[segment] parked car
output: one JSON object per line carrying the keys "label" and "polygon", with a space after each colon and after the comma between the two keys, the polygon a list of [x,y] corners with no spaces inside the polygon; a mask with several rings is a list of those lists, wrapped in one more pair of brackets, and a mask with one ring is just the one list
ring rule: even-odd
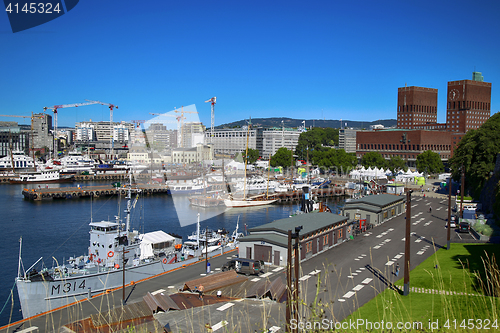
{"label": "parked car", "polygon": [[255,274],[256,275],[260,273],[263,268],[263,265],[261,265],[261,261],[252,260],[252,259],[237,258],[229,261],[220,269],[223,271],[227,271],[233,269],[237,272],[247,275]]}
{"label": "parked car", "polygon": [[451,216],[450,223],[450,228],[456,228],[456,218],[455,216]]}
{"label": "parked car", "polygon": [[461,222],[459,225],[459,232],[461,232],[468,233],[470,229],[470,227],[469,223],[465,222]]}

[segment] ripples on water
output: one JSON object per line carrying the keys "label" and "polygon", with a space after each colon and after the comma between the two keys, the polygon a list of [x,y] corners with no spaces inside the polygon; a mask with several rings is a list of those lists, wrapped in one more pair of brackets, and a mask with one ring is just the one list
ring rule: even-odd
{"label": "ripples on water", "polygon": [[[27,185],[13,185],[1,184],[0,189],[0,201],[2,205],[2,213],[0,219],[0,227],[3,238],[0,242],[0,266],[2,270],[0,277],[0,311],[8,297],[17,275],[19,246],[19,240],[22,235],[22,259],[26,270],[42,256],[46,266],[51,267],[55,261],[53,257],[60,262],[69,258],[87,253],[89,244],[89,224],[93,215],[93,221],[109,220],[113,221],[117,215],[124,219],[125,199],[119,200],[115,197],[104,197],[96,200],[84,199],[55,200],[40,202],[33,202],[23,199],[22,190]],[[244,227],[250,228],[279,219],[287,217],[299,208],[298,204],[286,203],[260,207],[226,209],[222,207],[206,209],[189,206],[188,199],[174,202],[171,196],[155,195],[140,198],[131,216],[131,228],[145,232],[161,230],[183,236],[184,241],[196,228],[196,218],[198,211],[201,215],[201,228],[219,229],[224,228],[232,233],[239,216],[239,231],[244,232]],[[14,287],[14,303],[11,322],[22,319],[17,293]],[[10,299],[0,316],[0,327],[8,323],[12,305]],[[326,202],[334,212],[343,206],[343,200],[333,199]],[[74,184],[54,184],[50,187],[76,186]],[[207,215],[216,215],[208,219],[203,218]],[[180,223],[176,210],[178,211],[182,223]],[[90,182],[83,186],[92,186]]]}

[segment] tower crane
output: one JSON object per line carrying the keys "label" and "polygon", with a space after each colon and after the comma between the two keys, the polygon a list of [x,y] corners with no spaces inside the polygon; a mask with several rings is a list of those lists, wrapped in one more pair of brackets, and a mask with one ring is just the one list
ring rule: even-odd
{"label": "tower crane", "polygon": [[183,106],[181,106],[181,110],[180,111],[176,109],[172,112],[179,113],[180,113],[180,116],[176,117],[177,119],[180,124],[180,147],[183,147],[183,137],[182,133],[183,129],[183,120],[186,119],[184,116],[185,113],[198,114],[198,112],[194,111],[185,111],[183,110]]}
{"label": "tower crane", "polygon": [[214,144],[213,143],[214,131],[214,106],[216,103],[216,97],[214,97],[210,99],[205,101],[205,103],[211,103],[211,126],[210,143]]}
{"label": "tower crane", "polygon": [[59,105],[55,105],[51,107],[44,107],[44,113],[47,109],[51,109],[53,111],[54,119],[54,148],[53,146],[54,155],[55,157],[55,143],[57,139],[56,137],[57,135],[57,124],[58,126],[57,117],[58,112],[57,110],[61,108],[76,107],[97,104],[97,102],[91,101],[87,101],[89,102],[81,103],[67,104]]}
{"label": "tower crane", "polygon": [[110,110],[110,142],[111,148],[110,155],[113,156],[114,147],[113,134],[113,127],[112,123],[113,119],[113,110],[114,108],[118,109],[118,106],[113,104],[103,102],[99,101],[96,101],[86,100],[94,104],[99,104],[108,106]]}

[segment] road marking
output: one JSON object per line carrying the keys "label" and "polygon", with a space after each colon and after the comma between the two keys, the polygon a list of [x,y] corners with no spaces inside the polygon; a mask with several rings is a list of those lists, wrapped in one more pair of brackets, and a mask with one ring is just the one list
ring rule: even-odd
{"label": "road marking", "polygon": [[226,257],[226,259],[230,260],[231,259],[233,258],[231,257]]}
{"label": "road marking", "polygon": [[354,277],[351,275],[347,277],[350,278],[352,279]]}
{"label": "road marking", "polygon": [[215,268],[215,271],[217,271],[221,270],[221,268]]}
{"label": "road marking", "polygon": [[285,268],[283,267],[278,267],[272,270],[273,272],[277,272],[282,270]]}
{"label": "road marking", "polygon": [[414,208],[418,205],[416,204],[414,205],[412,205],[411,208]]}
{"label": "road marking", "polygon": [[368,255],[364,254],[361,254],[362,257],[366,257]]}
{"label": "road marking", "polygon": [[200,276],[206,276],[206,273],[201,273]]}
{"label": "road marking", "polygon": [[361,267],[360,270],[362,270],[362,271],[367,269],[365,267]]}
{"label": "road marking", "polygon": [[402,238],[402,241],[405,241],[405,238]]}
{"label": "road marking", "polygon": [[431,203],[432,202],[428,202],[427,204],[426,202],[426,205],[430,205]]}
{"label": "road marking", "polygon": [[280,331],[280,327],[276,326],[272,326],[269,330],[270,333],[273,333],[278,331],[279,329]]}
{"label": "road marking", "polygon": [[360,283],[364,284],[368,284],[374,279],[370,278],[367,278],[365,279]]}
{"label": "road marking", "polygon": [[394,264],[394,262],[390,260],[384,265],[389,266],[390,266]]}
{"label": "road marking", "polygon": [[403,256],[401,254],[395,255],[394,259],[395,258],[396,259],[399,259]]}
{"label": "road marking", "polygon": [[260,278],[255,278],[250,281],[252,282],[256,282],[260,280]]}
{"label": "road marking", "polygon": [[353,296],[354,294],[355,296],[355,292],[350,291],[348,292],[344,295],[341,297],[345,298],[349,298]]}
{"label": "road marking", "polygon": [[418,243],[422,241],[421,239],[416,239],[415,242]]}
{"label": "road marking", "polygon": [[430,221],[426,223],[423,225],[426,226],[430,225],[433,221]]}
{"label": "road marking", "polygon": [[354,276],[358,275],[359,274],[354,272],[352,273],[350,274]]}
{"label": "road marking", "polygon": [[356,261],[357,261],[361,260],[358,258],[353,259]]}
{"label": "road marking", "polygon": [[321,272],[321,270],[316,270],[310,273],[308,274],[312,275],[315,275]]}
{"label": "road marking", "polygon": [[228,322],[224,320],[212,326],[212,332],[216,331],[221,328],[227,325],[228,323]]}
{"label": "road marking", "polygon": [[442,207],[440,207],[436,209],[438,211],[442,209]]}
{"label": "road marking", "polygon": [[371,235],[373,233],[371,232],[367,233],[363,236],[367,237]]}
{"label": "road marking", "polygon": [[155,295],[166,291],[164,289],[160,289],[158,290],[157,290],[151,293],[151,295]]}
{"label": "road marking", "polygon": [[379,249],[381,247],[378,245],[373,247],[375,249]]}
{"label": "road marking", "polygon": [[268,273],[263,274],[259,277],[263,278],[267,277],[273,274],[272,272],[268,272]]}
{"label": "road marking", "polygon": [[391,228],[389,229],[387,230],[389,231],[393,231],[395,229]]}
{"label": "road marking", "polygon": [[306,275],[302,276],[300,279],[299,277],[299,281],[304,281],[310,278],[312,276],[308,275]]}
{"label": "road marking", "polygon": [[343,299],[338,299],[339,302],[345,302],[345,300]]}
{"label": "road marking", "polygon": [[241,302],[245,299],[241,298],[240,299],[232,300],[235,302]]}
{"label": "road marking", "polygon": [[376,238],[380,238],[384,236],[385,235],[379,234],[381,235],[377,235]]}
{"label": "road marking", "polygon": [[391,241],[391,239],[387,239],[383,242],[387,242],[386,243]]}
{"label": "road marking", "polygon": [[223,311],[233,306],[235,304],[233,303],[228,303],[218,308],[216,308],[218,309],[216,310]]}
{"label": "road marking", "polygon": [[359,270],[356,270],[357,273],[361,273],[362,271],[358,269]]}
{"label": "road marking", "polygon": [[168,286],[168,289],[174,289],[176,287],[174,286]]}
{"label": "road marking", "polygon": [[418,255],[422,255],[425,251],[424,251],[420,250],[422,251],[417,252]]}
{"label": "road marking", "polygon": [[359,284],[352,289],[353,290],[358,291],[362,289],[364,286],[365,285]]}

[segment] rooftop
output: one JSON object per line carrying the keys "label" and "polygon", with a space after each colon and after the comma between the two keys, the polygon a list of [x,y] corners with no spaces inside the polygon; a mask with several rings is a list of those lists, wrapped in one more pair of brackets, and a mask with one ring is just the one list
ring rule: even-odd
{"label": "rooftop", "polygon": [[348,208],[347,206],[363,204],[381,207],[387,206],[397,202],[404,201],[406,197],[402,196],[397,196],[389,194],[381,194],[377,195],[372,195],[350,201],[345,204],[346,208]]}
{"label": "rooftop", "polygon": [[[302,226],[301,234],[304,235],[323,228],[341,222],[346,221],[347,217],[330,213],[310,213],[306,214],[301,214],[291,217],[274,221],[270,223],[249,229],[250,233],[254,232],[275,231],[283,234],[287,234],[288,230],[293,230],[297,226]],[[257,236],[255,233],[251,236]]]}

